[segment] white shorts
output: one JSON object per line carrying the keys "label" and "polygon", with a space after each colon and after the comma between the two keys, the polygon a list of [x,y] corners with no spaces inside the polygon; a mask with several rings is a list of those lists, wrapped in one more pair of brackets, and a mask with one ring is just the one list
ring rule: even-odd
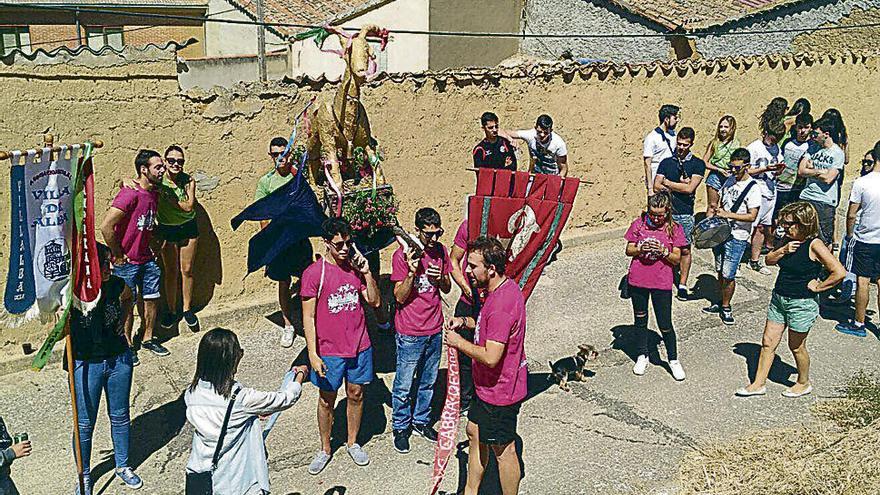
{"label": "white shorts", "polygon": [[762,197],[761,205],[759,209],[758,215],[752,225],[754,229],[759,226],[771,226],[773,222],[773,214],[775,207],[776,197],[769,199]]}

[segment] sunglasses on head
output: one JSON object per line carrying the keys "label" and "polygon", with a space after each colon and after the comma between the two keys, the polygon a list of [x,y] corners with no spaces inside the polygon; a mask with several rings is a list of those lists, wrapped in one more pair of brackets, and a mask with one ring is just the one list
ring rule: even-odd
{"label": "sunglasses on head", "polygon": [[427,231],[423,230],[420,232],[424,235],[429,238],[433,238],[438,239],[443,235],[445,231],[441,227],[441,229],[434,231]]}
{"label": "sunglasses on head", "polygon": [[182,167],[185,163],[185,159],[181,158],[182,159],[170,158],[166,158],[166,160],[169,165],[173,165],[178,164]]}

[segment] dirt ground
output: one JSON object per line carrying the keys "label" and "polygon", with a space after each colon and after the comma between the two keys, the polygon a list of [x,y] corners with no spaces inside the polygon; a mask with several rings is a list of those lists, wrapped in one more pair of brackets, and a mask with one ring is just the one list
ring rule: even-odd
{"label": "dirt ground", "polygon": [[[676,494],[679,462],[683,455],[711,441],[730,439],[782,426],[812,428],[811,404],[839,395],[838,388],[856,371],[880,372],[876,357],[880,347],[876,333],[862,339],[837,333],[832,326],[849,314],[845,309],[825,307],[809,338],[815,394],[796,401],[779,396],[796,376],[792,358],[783,342],[771,372],[768,396],[750,399],[735,398],[732,391],[746,383],[756,367],[761,335],[774,276],[758,275],[743,266],[733,306],[737,324],[729,327],[699,310],[714,293],[709,256],[698,251],[692,276],[694,301],[674,301],[673,313],[686,380],[678,383],[671,377],[660,349],[644,377],[635,377],[631,371],[635,351],[631,333],[632,311],[629,301],[619,299],[615,288],[627,265],[620,233],[609,240],[567,247],[545,273],[528,304],[526,351],[529,369],[529,396],[522,408],[519,425],[525,470],[521,490],[524,495],[567,494]],[[314,387],[307,384],[299,403],[283,414],[268,440],[272,494],[427,494],[433,451],[431,444],[415,438],[410,455],[396,454],[391,445],[390,398],[395,358],[393,336],[373,331],[377,379],[368,387],[361,441],[373,459],[368,467],[358,469],[340,449],[324,472],[312,477],[305,470],[318,444],[315,414],[317,395]],[[192,429],[186,422],[181,394],[193,375],[198,334],[184,334],[168,342],[172,355],[162,359],[141,352],[141,365],[136,369],[132,394],[132,431],[131,464],[144,479],[143,493],[173,495],[183,493],[184,467],[190,452]],[[33,456],[13,464],[13,477],[23,494],[64,494],[73,492],[74,476],[66,373],[56,364],[39,373],[24,371],[0,377],[3,416],[11,431],[28,431],[36,447]],[[236,331],[246,352],[236,378],[246,385],[265,390],[275,389],[290,361],[303,357],[304,339],[298,336],[292,349],[279,348],[274,304],[236,309],[205,318],[205,328],[220,324]],[[581,343],[594,344],[601,352],[584,383],[573,383],[569,393],[548,382],[549,362],[573,354]],[[113,460],[108,423],[103,405],[98,417],[92,466],[98,494],[111,495],[129,493],[112,475]],[[441,487],[445,494],[455,493],[466,477],[466,451],[457,454]],[[335,445],[343,440],[345,401],[336,407]],[[488,480],[483,494],[499,493]],[[439,384],[435,411],[438,415],[442,388]]]}

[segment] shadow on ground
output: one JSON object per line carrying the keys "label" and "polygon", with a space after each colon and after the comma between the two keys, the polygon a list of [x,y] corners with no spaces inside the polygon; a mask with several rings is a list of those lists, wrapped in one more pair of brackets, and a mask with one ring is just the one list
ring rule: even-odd
{"label": "shadow on ground", "polygon": [[[184,395],[182,392],[177,398],[158,407],[136,417],[132,420],[131,427],[129,466],[135,470],[155,453],[177,437],[186,422]],[[115,461],[112,455],[91,469],[91,480],[97,480],[106,473],[115,470]],[[111,477],[108,484],[116,478]]]}
{"label": "shadow on ground", "polygon": [[[761,344],[751,343],[736,343],[733,349],[734,353],[745,358],[750,383],[754,380],[761,348]],[[790,387],[796,384],[789,377],[798,372],[796,368],[782,361],[780,357],[776,355],[772,364],[768,378],[772,382]],[[780,345],[780,349],[787,349],[787,346]]]}

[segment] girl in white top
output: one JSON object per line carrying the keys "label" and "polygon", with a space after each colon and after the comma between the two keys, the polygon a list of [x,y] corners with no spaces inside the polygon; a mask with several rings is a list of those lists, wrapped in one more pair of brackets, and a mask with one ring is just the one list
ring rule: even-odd
{"label": "girl in white top", "polygon": [[185,393],[186,418],[194,428],[192,450],[186,468],[187,472],[198,473],[210,471],[213,457],[224,418],[233,390],[237,392],[217,466],[213,474],[213,494],[218,495],[256,495],[269,493],[268,465],[259,418],[291,407],[300,398],[302,382],[306,372],[306,366],[293,368],[294,377],[287,386],[276,392],[262,392],[243,386],[234,379],[243,351],[235,334],[228,329],[216,328],[204,334],[199,346],[195,376]]}

